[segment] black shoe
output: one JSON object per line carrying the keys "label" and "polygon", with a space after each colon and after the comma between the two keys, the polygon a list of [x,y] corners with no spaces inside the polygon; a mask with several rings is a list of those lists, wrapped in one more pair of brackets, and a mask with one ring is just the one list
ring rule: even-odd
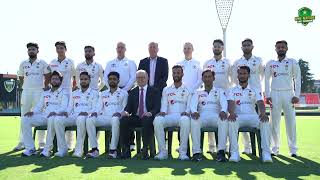
{"label": "black shoe", "polygon": [[225,154],[224,150],[219,150],[217,154],[217,156],[216,160],[219,162],[226,162],[227,160],[225,156]]}
{"label": "black shoe", "polygon": [[128,150],[124,150],[126,151],[122,152],[121,157],[121,159],[127,159],[131,158],[131,152],[128,148]]}
{"label": "black shoe", "polygon": [[296,158],[297,156],[297,154],[291,154],[291,158],[292,157]]}
{"label": "black shoe", "polygon": [[202,160],[202,153],[195,153],[192,158],[191,160],[194,161],[198,162]]}
{"label": "black shoe", "polygon": [[272,157],[278,156],[276,154],[272,153],[271,154]]}

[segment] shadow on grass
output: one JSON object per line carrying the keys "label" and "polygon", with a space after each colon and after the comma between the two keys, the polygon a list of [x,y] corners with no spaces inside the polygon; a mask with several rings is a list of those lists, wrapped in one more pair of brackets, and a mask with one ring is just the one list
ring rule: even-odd
{"label": "shadow on grass", "polygon": [[171,174],[175,176],[183,176],[187,174],[200,175],[206,172],[208,173],[208,169],[212,169],[212,173],[216,175],[227,176],[235,173],[238,178],[245,179],[257,179],[257,177],[251,173],[262,173],[273,178],[295,179],[299,179],[300,176],[306,176],[313,175],[320,176],[320,164],[304,157],[291,158],[279,155],[273,159],[274,163],[265,164],[261,163],[257,157],[253,156],[249,156],[238,163],[219,163],[215,161],[204,158],[204,160],[200,162],[184,161],[182,162],[175,159],[169,159],[164,161],[146,160],[141,160],[136,156],[129,160],[119,160],[121,159],[112,160],[106,159],[105,153],[95,159],[84,159],[72,158],[70,153],[69,157],[61,158],[56,157],[50,158],[43,158],[38,156],[28,157],[21,157],[20,153],[18,153],[11,151],[0,155],[0,171],[10,168],[29,165],[33,165],[40,166],[30,171],[34,173],[42,172],[59,167],[71,165],[75,165],[82,168],[82,173],[92,173],[96,171],[100,168],[120,166],[124,168],[119,171],[122,173],[147,174],[154,169],[167,168],[172,169]]}

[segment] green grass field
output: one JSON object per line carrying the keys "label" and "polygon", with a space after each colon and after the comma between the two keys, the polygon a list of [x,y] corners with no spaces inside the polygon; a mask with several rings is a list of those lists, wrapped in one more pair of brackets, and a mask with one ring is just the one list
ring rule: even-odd
{"label": "green grass field", "polygon": [[[297,123],[299,156],[298,158],[292,158],[288,156],[288,150],[286,140],[284,125],[282,120],[282,145],[280,151],[281,155],[273,159],[275,163],[269,164],[263,164],[255,157],[245,155],[241,155],[242,159],[240,163],[220,163],[213,161],[211,156],[205,153],[207,159],[200,162],[183,162],[176,159],[178,155],[175,151],[173,154],[173,159],[161,161],[150,160],[146,161],[135,158],[128,160],[107,160],[104,153],[98,159],[78,159],[70,157],[60,158],[54,157],[50,159],[41,158],[37,156],[26,158],[20,156],[21,152],[16,153],[11,151],[17,142],[18,129],[20,118],[14,117],[0,117],[0,179],[72,179],[148,179],[246,179],[320,179],[320,117],[298,117]],[[100,138],[101,147],[103,147],[104,137],[101,133]],[[176,135],[174,135],[174,150],[177,146],[177,142]],[[205,152],[207,149],[207,144],[205,144]],[[99,151],[104,152],[104,148]]]}

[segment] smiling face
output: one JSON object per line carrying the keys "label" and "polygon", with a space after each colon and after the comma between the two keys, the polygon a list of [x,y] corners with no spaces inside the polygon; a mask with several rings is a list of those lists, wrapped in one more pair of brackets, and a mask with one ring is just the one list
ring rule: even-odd
{"label": "smiling face", "polygon": [[148,81],[148,74],[144,71],[138,71],[136,75],[136,77],[137,83],[139,87],[145,87],[143,86],[147,85]]}
{"label": "smiling face", "polygon": [[183,74],[184,76],[182,68],[174,68],[172,69],[172,73],[173,81],[176,82],[181,82],[182,80]]}

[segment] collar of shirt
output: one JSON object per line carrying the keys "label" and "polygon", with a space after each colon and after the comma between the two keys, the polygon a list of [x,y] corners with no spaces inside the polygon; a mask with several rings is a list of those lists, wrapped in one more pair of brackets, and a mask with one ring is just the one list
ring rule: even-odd
{"label": "collar of shirt", "polygon": [[[40,59],[37,58],[32,64],[36,63],[40,63]],[[30,58],[25,61],[31,64],[30,59]]]}
{"label": "collar of shirt", "polygon": [[51,94],[56,93],[60,93],[62,91],[62,87],[60,86],[57,90],[53,91],[51,90],[53,89],[50,89],[50,93],[53,93]]}
{"label": "collar of shirt", "polygon": [[152,61],[156,61],[158,57],[157,56],[154,58],[149,57],[149,60]]}
{"label": "collar of shirt", "polygon": [[79,91],[82,95],[83,94],[87,94],[91,92],[91,88],[90,87],[84,92],[83,93],[81,89],[79,89]]}
{"label": "collar of shirt", "polygon": [[[214,85],[210,91],[211,93],[213,91],[217,91],[217,88],[215,88]],[[205,89],[204,85],[200,90],[204,92],[207,92]]]}
{"label": "collar of shirt", "polygon": [[67,62],[68,60],[68,58],[66,56],[65,59],[64,59],[60,62],[58,58],[55,59],[56,62],[59,63]]}
{"label": "collar of shirt", "polygon": [[85,61],[83,63],[84,65],[89,66],[93,66],[97,63],[93,60],[94,61],[90,64],[86,64],[88,63]]}
{"label": "collar of shirt", "polygon": [[108,94],[112,94],[111,95],[116,93],[122,90],[118,87],[117,87],[116,91],[115,91],[112,93],[110,88],[106,91],[110,93]]}
{"label": "collar of shirt", "polygon": [[182,85],[180,87],[176,88],[174,84],[173,83],[170,87],[174,89],[187,88],[186,87],[183,82]]}
{"label": "collar of shirt", "polygon": [[[286,55],[285,58],[282,60],[280,61],[283,62],[290,60],[289,59]],[[279,58],[277,57],[278,62],[280,62]]]}
{"label": "collar of shirt", "polygon": [[243,56],[242,55],[241,60],[245,60],[250,61],[254,59],[255,59],[257,58],[253,55],[248,59],[247,59]]}
{"label": "collar of shirt", "polygon": [[145,93],[147,89],[147,85],[144,86],[144,87],[141,88],[139,85],[139,93],[142,88],[143,88],[143,89]]}
{"label": "collar of shirt", "polygon": [[241,90],[245,90],[248,89],[250,90],[251,89],[249,85],[249,83],[246,88],[243,89],[241,85],[237,85],[237,88]]}
{"label": "collar of shirt", "polygon": [[212,60],[218,62],[220,62],[221,60],[221,62],[226,60],[225,56],[224,58],[223,56],[222,58],[218,60],[213,57]]}
{"label": "collar of shirt", "polygon": [[118,59],[118,57],[114,59],[117,61],[124,61],[129,60],[125,57],[122,59]]}

